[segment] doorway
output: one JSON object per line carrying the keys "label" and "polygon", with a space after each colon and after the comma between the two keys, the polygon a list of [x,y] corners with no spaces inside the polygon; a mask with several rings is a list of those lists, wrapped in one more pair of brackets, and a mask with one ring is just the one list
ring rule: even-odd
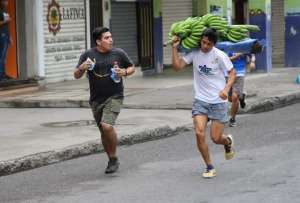
{"label": "doorway", "polygon": [[247,17],[248,1],[246,0],[233,0],[233,13],[234,11],[233,20],[232,24],[246,24],[248,20]]}

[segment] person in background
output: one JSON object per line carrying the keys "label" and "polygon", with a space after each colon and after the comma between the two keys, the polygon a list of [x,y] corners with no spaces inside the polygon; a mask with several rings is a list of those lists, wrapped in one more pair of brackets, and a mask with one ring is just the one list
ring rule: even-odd
{"label": "person in background", "polygon": [[241,108],[245,108],[246,104],[245,100],[246,94],[244,91],[245,76],[247,71],[247,66],[251,72],[253,70],[255,69],[255,55],[253,54],[234,53],[230,52],[228,55],[233,64],[234,68],[236,72],[236,77],[233,85],[229,93],[229,100],[231,103],[231,112],[230,110],[231,117],[229,121],[229,126],[232,127],[236,126],[236,116],[239,109],[240,104]]}
{"label": "person in background", "polygon": [[86,51],[81,55],[77,66],[74,72],[74,77],[79,80],[86,72],[89,81],[90,93],[90,101],[89,101],[93,114],[101,135],[102,144],[109,160],[106,168],[105,173],[113,173],[117,171],[119,167],[119,161],[116,153],[117,143],[117,135],[114,126],[121,109],[124,97],[124,90],[122,77],[132,75],[135,71],[135,67],[132,61],[122,49],[117,48],[113,48],[113,40],[112,35],[109,29],[105,27],[96,27],[92,33],[96,46]]}
{"label": "person in background", "polygon": [[7,13],[8,1],[9,0],[0,0],[0,81],[4,79],[8,79],[9,78],[5,73],[5,65],[7,53],[8,48],[11,41],[10,37],[9,28],[9,23],[11,20],[9,14]]}
{"label": "person in background", "polygon": [[[228,121],[228,102],[227,100],[229,91],[235,79],[235,72],[232,63],[227,55],[222,51],[215,47],[218,39],[217,32],[213,29],[207,28],[202,34],[200,42],[200,48],[191,52],[184,56],[180,56],[177,49],[180,42],[179,38],[175,39],[172,46],[172,60],[173,68],[177,71],[181,70],[189,64],[193,64],[194,84],[194,89],[195,97],[192,110],[192,114],[198,149],[199,150],[206,165],[206,170],[202,173],[202,177],[209,178],[216,176],[216,171],[213,165],[209,152],[208,144],[206,142],[206,136],[205,136],[208,120],[211,120],[210,137],[215,144],[223,145],[225,150],[225,159],[232,159],[234,155],[233,142],[233,136],[224,134],[224,129],[225,125]],[[228,79],[226,84],[224,72],[228,72]]]}

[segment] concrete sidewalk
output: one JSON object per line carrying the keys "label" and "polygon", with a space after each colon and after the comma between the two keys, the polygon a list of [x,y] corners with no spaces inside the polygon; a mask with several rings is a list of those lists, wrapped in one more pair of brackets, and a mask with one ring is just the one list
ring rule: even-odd
{"label": "concrete sidewalk", "polygon": [[[48,85],[45,89],[20,92],[1,92],[0,102],[0,117],[1,126],[0,131],[0,176],[57,162],[97,152],[103,151],[100,141],[99,133],[92,118],[90,108],[77,108],[81,107],[88,107],[88,99],[89,91],[86,79],[74,81],[64,82]],[[163,74],[150,77],[143,77],[139,71],[135,76],[125,79],[125,107],[119,117],[116,127],[120,144],[131,144],[173,135],[174,133],[187,130],[192,128],[192,123],[190,110],[193,99],[192,73],[190,68],[177,73],[167,69]],[[270,110],[300,101],[300,85],[295,83],[296,77],[300,72],[300,68],[273,68],[272,73],[257,73],[249,74],[246,78],[247,106],[239,113],[252,113]]]}

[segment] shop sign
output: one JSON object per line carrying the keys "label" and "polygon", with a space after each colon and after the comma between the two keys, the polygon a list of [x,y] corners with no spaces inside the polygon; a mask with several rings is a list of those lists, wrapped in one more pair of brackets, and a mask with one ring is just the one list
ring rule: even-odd
{"label": "shop sign", "polygon": [[61,8],[58,2],[55,1],[57,0],[50,0],[52,1],[48,4],[47,15],[48,29],[51,34],[52,32],[54,36],[59,32],[61,28],[61,24],[62,20],[70,20],[85,19],[85,12],[84,8]]}
{"label": "shop sign", "polygon": [[48,24],[48,28],[49,32],[53,33],[54,36],[60,31],[61,27],[61,19],[62,19],[60,11],[60,7],[58,3],[54,0],[52,0],[48,5],[47,20]]}

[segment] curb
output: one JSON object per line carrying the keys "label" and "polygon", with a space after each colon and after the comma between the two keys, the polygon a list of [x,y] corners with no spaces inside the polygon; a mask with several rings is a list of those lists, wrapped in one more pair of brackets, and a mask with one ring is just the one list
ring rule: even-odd
{"label": "curb", "polygon": [[252,103],[249,107],[244,110],[243,109],[239,109],[239,113],[241,114],[250,113],[257,113],[270,111],[272,110],[300,102],[300,92],[298,92],[298,93],[282,95],[268,98]]}
{"label": "curb", "polygon": [[[23,171],[40,167],[60,162],[92,154],[104,152],[103,146],[100,144],[100,140],[94,140],[89,142],[77,145],[70,146],[62,149],[49,151],[30,155],[23,157],[5,161],[0,162],[0,177],[3,176]],[[154,130],[144,131],[130,135],[122,136],[119,140],[118,146],[127,145],[131,145],[135,144],[168,137],[173,136],[179,133],[188,131],[193,128],[189,125],[184,125],[173,128],[166,126],[161,127],[153,129]]]}
{"label": "curb", "polygon": [[90,106],[88,100],[64,100],[66,99],[60,100],[33,100],[17,99],[19,100],[14,100],[0,101],[0,108],[81,108],[81,107],[85,108],[89,108]]}
{"label": "curb", "polygon": [[[89,102],[86,100],[48,100],[42,101],[44,100],[28,100],[20,99],[18,100],[0,101],[0,108],[90,108]],[[246,106],[246,109],[239,109],[239,114],[252,113],[256,113],[273,110],[288,105],[300,102],[300,91],[295,93],[282,95],[262,99],[249,103],[249,107]],[[122,108],[129,109],[148,109],[153,110],[157,109],[168,110],[172,110],[176,109],[183,110],[189,110],[192,108],[192,104],[176,104],[148,104],[150,105],[144,104],[141,105],[137,104],[126,104],[126,101]],[[255,95],[251,97],[255,97]]]}

